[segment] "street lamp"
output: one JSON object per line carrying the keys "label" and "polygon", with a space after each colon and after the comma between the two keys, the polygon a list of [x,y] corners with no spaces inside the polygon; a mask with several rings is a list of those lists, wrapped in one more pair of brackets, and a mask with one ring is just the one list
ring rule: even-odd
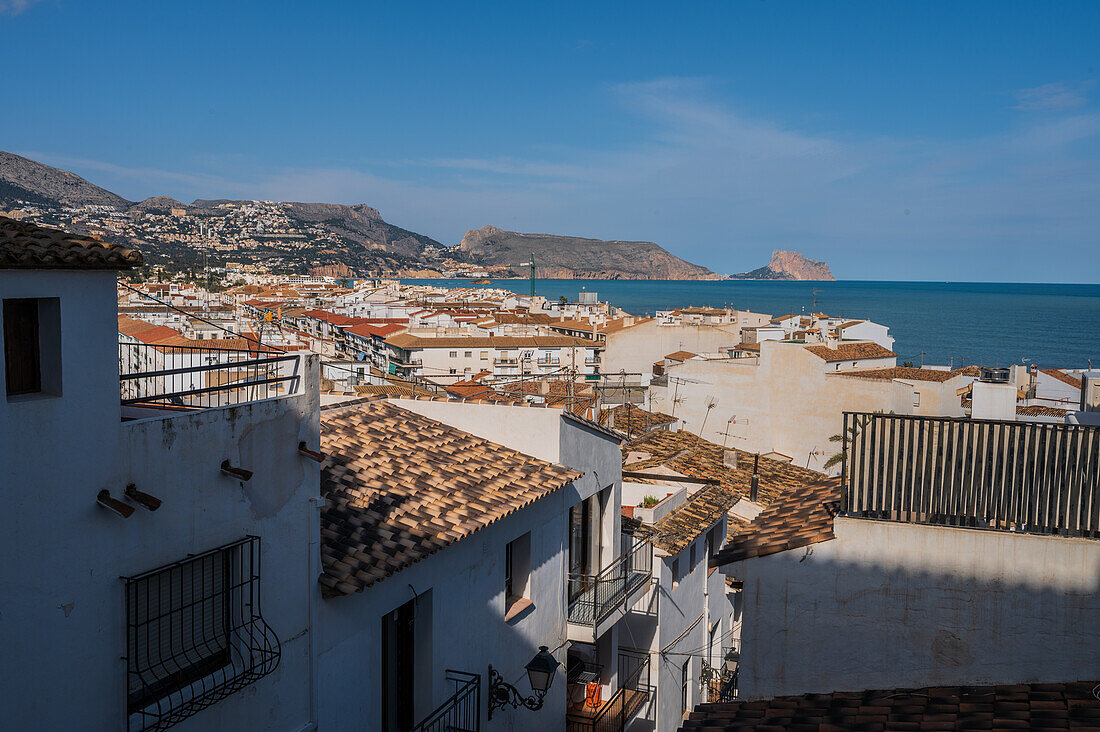
{"label": "street lamp", "polygon": [[498,671],[489,665],[488,716],[491,721],[494,709],[502,709],[508,706],[515,708],[522,706],[533,711],[541,709],[544,698],[551,685],[557,669],[560,664],[549,651],[547,646],[540,646],[539,651],[531,661],[525,666],[530,685],[534,693],[526,698],[513,685],[506,683]]}

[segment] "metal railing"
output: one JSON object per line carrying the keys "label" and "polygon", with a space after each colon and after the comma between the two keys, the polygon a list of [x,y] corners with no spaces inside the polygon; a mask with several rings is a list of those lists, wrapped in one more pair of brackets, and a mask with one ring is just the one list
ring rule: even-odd
{"label": "metal railing", "polygon": [[652,545],[644,541],[637,541],[630,550],[619,557],[597,575],[569,573],[567,583],[568,599],[568,621],[575,624],[595,626],[614,611],[636,590],[650,581],[652,574]]}
{"label": "metal railing", "polygon": [[455,683],[455,692],[422,721],[411,728],[410,732],[480,732],[481,710],[481,675],[447,669],[445,673],[445,681]]}
{"label": "metal railing", "polygon": [[725,663],[717,668],[710,666],[704,658],[702,665],[701,678],[703,684],[707,703],[726,702],[733,701],[736,697],[737,671],[729,669]]}
{"label": "metal railing", "polygon": [[567,732],[620,732],[625,729],[627,724],[638,712],[654,691],[650,683],[650,661],[648,652],[625,649],[621,649],[618,656],[618,670],[619,688],[613,695],[591,714],[587,710],[567,714]]}
{"label": "metal railing", "polygon": [[152,405],[199,408],[222,406],[287,395],[296,392],[300,380],[298,356],[267,350],[240,350],[182,346],[164,346],[152,344],[119,343],[120,398],[123,405]]}
{"label": "metal railing", "polygon": [[1100,538],[1100,427],[1006,421],[853,413],[845,413],[843,434],[843,496],[840,511],[846,515],[894,521]]}

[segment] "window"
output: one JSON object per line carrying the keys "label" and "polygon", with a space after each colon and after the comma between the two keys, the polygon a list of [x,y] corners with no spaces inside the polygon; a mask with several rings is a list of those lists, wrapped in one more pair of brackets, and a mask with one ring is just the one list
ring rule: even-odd
{"label": "window", "polygon": [[672,584],[673,588],[678,586],[680,578],[680,573],[679,556],[672,561],[671,568]]}
{"label": "window", "polygon": [[480,360],[484,361],[488,360],[488,351],[481,351],[480,354]]}
{"label": "window", "polygon": [[452,358],[457,358],[457,351],[450,351],[449,353],[449,357]]}
{"label": "window", "polygon": [[452,375],[456,375],[457,373],[457,368],[450,368],[449,370],[449,374]]}
{"label": "window", "polygon": [[36,394],[61,395],[61,362],[60,307],[58,298],[3,299],[3,334],[6,392],[8,398]]}
{"label": "window", "polygon": [[920,405],[920,392],[914,392],[914,399],[913,406],[915,407],[919,407]]}
{"label": "window", "polygon": [[689,572],[694,570],[697,562],[697,542],[692,542],[690,549]]}
{"label": "window", "polygon": [[721,548],[721,540],[718,533],[721,525],[716,525],[709,530],[706,539],[706,548],[705,555],[708,559],[714,555],[717,550]]}
{"label": "window", "polygon": [[505,569],[505,620],[510,620],[532,604],[530,600],[531,536],[529,532],[506,544]]}
{"label": "window", "polygon": [[472,351],[465,351],[464,353],[464,357],[467,358],[471,358],[472,356]]}
{"label": "window", "polygon": [[280,653],[279,640],[260,615],[259,538],[249,537],[126,580],[127,646],[127,704],[130,730],[164,729],[222,699],[276,669]]}

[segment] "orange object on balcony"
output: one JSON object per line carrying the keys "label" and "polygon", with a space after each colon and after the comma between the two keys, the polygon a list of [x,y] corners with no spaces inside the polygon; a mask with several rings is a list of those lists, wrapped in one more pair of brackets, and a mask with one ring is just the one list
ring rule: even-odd
{"label": "orange object on balcony", "polygon": [[602,696],[601,687],[598,682],[589,682],[586,687],[585,704],[587,706],[595,708],[600,706],[602,702]]}

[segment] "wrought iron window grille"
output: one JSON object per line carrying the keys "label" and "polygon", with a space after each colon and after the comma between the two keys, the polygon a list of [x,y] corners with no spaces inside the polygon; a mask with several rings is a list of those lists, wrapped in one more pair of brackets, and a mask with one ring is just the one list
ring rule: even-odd
{"label": "wrought iron window grille", "polygon": [[134,731],[165,730],[276,670],[281,654],[279,639],[260,613],[260,537],[248,536],[240,540],[131,577],[125,577],[127,641],[127,730]]}

